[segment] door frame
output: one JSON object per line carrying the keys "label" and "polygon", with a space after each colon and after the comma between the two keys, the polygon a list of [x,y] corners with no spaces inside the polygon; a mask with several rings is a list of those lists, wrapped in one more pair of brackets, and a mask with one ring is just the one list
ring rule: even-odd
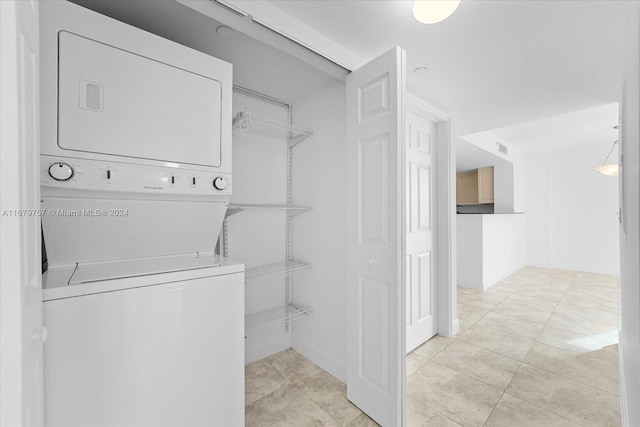
{"label": "door frame", "polygon": [[456,166],[455,149],[453,145],[452,131],[453,127],[451,116],[413,93],[409,92],[406,97],[405,109],[415,112],[436,123],[436,153],[434,165],[436,169],[436,209],[435,248],[436,258],[435,262],[437,331],[440,336],[454,336],[459,330],[459,321],[457,317],[456,268],[456,249],[455,202],[455,174]]}
{"label": "door frame", "polygon": [[[0,233],[2,237],[0,244],[0,425],[32,427],[43,426],[43,388],[42,353],[46,332],[42,324],[41,263],[39,252],[41,247],[40,222],[37,212],[40,196],[38,160],[39,156],[39,44],[38,39],[39,3],[14,0],[0,1],[0,18],[2,33],[0,40],[0,93],[0,139],[2,143],[0,147]],[[23,67],[30,61],[33,66],[31,79],[22,87]],[[33,57],[23,57],[28,47]],[[28,86],[34,93],[23,90]]]}

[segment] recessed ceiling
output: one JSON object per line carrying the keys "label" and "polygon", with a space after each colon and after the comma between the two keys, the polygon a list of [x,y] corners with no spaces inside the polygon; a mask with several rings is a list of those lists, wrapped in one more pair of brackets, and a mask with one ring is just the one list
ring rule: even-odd
{"label": "recessed ceiling", "polygon": [[507,1],[463,0],[454,14],[441,23],[430,25],[419,24],[412,16],[412,1],[308,0],[271,0],[270,3],[342,45],[362,64],[398,44],[407,51],[407,69],[412,70],[420,66],[428,66],[429,74],[419,77],[408,72],[408,85],[410,90],[455,116],[458,134],[466,134],[557,115],[618,101],[621,95],[625,25],[632,1],[561,1]]}

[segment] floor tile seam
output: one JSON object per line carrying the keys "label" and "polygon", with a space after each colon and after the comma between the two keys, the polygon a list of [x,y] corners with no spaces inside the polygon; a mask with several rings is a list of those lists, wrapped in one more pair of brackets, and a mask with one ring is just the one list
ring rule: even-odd
{"label": "floor tile seam", "polygon": [[294,385],[290,384],[285,384],[263,396],[256,400],[250,403],[245,403],[245,408],[246,408],[251,405],[253,405],[266,398],[271,396],[275,393],[277,392],[285,389],[292,386],[298,388]]}
{"label": "floor tile seam", "polygon": [[[283,375],[277,367],[273,364],[271,360],[266,360],[272,368],[281,378],[284,383],[282,386],[257,400],[259,400],[269,396],[278,391],[291,386],[295,387],[301,390],[297,385],[293,383]],[[299,378],[301,379],[299,380],[309,377],[314,375],[305,375]],[[253,403],[257,402],[256,399]],[[245,403],[245,407],[247,406]],[[320,373],[315,373],[318,374]]]}
{"label": "floor tile seam", "polygon": [[569,291],[573,291],[571,292],[586,290],[592,290],[601,291],[605,293],[609,292],[613,292],[618,293],[620,289],[603,286],[591,285],[578,284],[572,283],[568,289],[566,290]]}
{"label": "floor tile seam", "polygon": [[591,314],[600,314],[604,313],[609,314],[619,314],[619,309],[617,313],[609,311],[610,310],[604,310],[593,308],[580,307],[576,309],[577,308],[567,308],[558,310],[559,303],[563,301],[561,300],[558,304],[554,309],[554,313],[564,311],[570,311],[582,313],[585,312],[601,312],[599,313],[588,313]]}
{"label": "floor tile seam", "polygon": [[[294,384],[291,384],[292,387],[294,387],[300,392],[308,399],[322,412],[326,415],[339,426],[342,426],[342,424],[321,407],[314,399],[305,392],[304,388],[298,386]],[[361,414],[358,414],[346,424],[344,425],[346,425],[354,421]],[[360,410],[361,409],[356,406],[360,412],[361,413],[365,413]],[[346,393],[345,396],[346,398]]]}
{"label": "floor tile seam", "polygon": [[[516,338],[531,340],[535,341],[535,339],[533,338],[529,338],[518,335],[500,330],[482,324],[478,324],[477,322],[472,326],[476,326],[484,327],[493,331],[501,333],[507,335],[511,337]],[[468,331],[472,328],[470,327],[466,330]],[[533,342],[530,346],[530,348],[533,344]],[[479,322],[482,318],[477,321]],[[509,356],[504,356],[507,357]]]}
{"label": "floor tile seam", "polygon": [[[555,326],[550,327],[553,329],[557,329],[562,331],[581,335],[591,338],[596,337],[596,335],[591,334],[587,334],[580,332],[576,332],[576,331],[557,326],[553,325]],[[536,337],[536,342],[547,345],[555,347],[563,350],[567,350],[567,349],[563,347],[559,347],[558,345],[554,344],[547,343],[542,341],[540,341],[540,337],[539,335],[537,339]],[[619,342],[616,342],[615,345],[619,345]],[[614,344],[615,343],[612,343],[612,344],[608,344],[610,345]],[[545,327],[547,326],[546,324]]]}
{"label": "floor tile seam", "polygon": [[[518,318],[509,314],[505,314],[497,312],[491,310],[492,313],[505,317],[507,317],[516,321],[520,321],[529,322],[538,325],[539,325],[543,322],[538,322],[526,319],[524,319]],[[546,325],[546,321],[545,321],[541,328],[540,331]],[[480,325],[483,326],[485,325]]]}
{"label": "floor tile seam", "polygon": [[581,424],[576,424],[573,420],[569,419],[565,416],[549,408],[543,407],[536,403],[532,402],[521,396],[518,396],[507,391],[503,394],[509,395],[509,396],[523,401],[532,406],[533,406],[542,411],[551,413],[568,422],[575,425],[577,427]]}
{"label": "floor tile seam", "polygon": [[[462,372],[457,369],[453,367],[448,366],[435,360],[432,360],[433,362],[452,370],[459,374],[464,375],[464,376],[475,380],[482,383],[482,384],[486,385],[499,392],[504,392],[510,383],[517,370],[515,371],[504,390],[502,390],[494,385],[489,383],[482,379],[464,372]],[[511,360],[520,364],[523,363],[514,359],[508,358]],[[500,356],[507,357],[507,356],[500,355],[497,353],[491,352]],[[484,350],[486,349],[481,349]],[[485,350],[488,351],[490,350]]]}
{"label": "floor tile seam", "polygon": [[[572,352],[572,350],[550,343],[543,342],[536,339],[535,343],[533,344],[541,344],[547,346],[553,347],[556,349],[568,352]],[[596,357],[590,356],[586,356],[588,357],[595,360],[605,363],[609,365],[614,365],[618,366],[618,361],[613,362],[609,362],[605,360]],[[576,357],[581,357],[579,356],[587,355],[592,352],[589,352],[581,354],[576,354]],[[619,343],[615,343],[615,345],[619,345]],[[589,337],[593,337],[588,335],[587,335]]]}
{"label": "floor tile seam", "polygon": [[[594,315],[594,317],[586,320],[587,321],[595,322],[604,321],[612,323],[618,320],[615,315],[619,313],[614,313],[607,311],[599,310],[595,309],[591,309],[581,308],[583,309],[560,308],[556,307],[556,308],[552,314],[557,314],[561,315],[565,313],[569,312],[569,314],[577,314],[589,316]],[[601,315],[604,313],[606,315],[611,315],[608,319]],[[595,313],[592,311],[597,311],[600,313]]]}
{"label": "floor tile seam", "polygon": [[519,361],[519,365],[516,371],[511,378],[509,382],[505,388],[503,395],[505,394],[511,385],[514,379],[520,371],[524,363],[524,359],[527,357],[530,350],[529,348],[529,350],[523,359]]}
{"label": "floor tile seam", "polygon": [[482,426],[486,426],[493,413],[494,413],[497,407],[505,394],[505,392],[504,390],[500,396],[500,397],[491,410],[489,414],[482,424]]}
{"label": "floor tile seam", "polygon": [[[541,313],[547,313],[547,311],[545,310],[541,310],[533,309],[525,304],[521,304],[519,305],[524,305],[531,309],[531,311],[533,311]],[[493,310],[496,308],[498,308],[498,306],[497,305],[494,309],[490,310],[493,311],[497,314],[502,314],[502,313]],[[553,312],[552,310],[550,313],[549,311],[549,316],[554,313]],[[528,320],[528,319],[522,319],[524,320]],[[504,314],[502,315],[506,315],[508,314]],[[529,320],[529,321],[533,321],[531,320]],[[538,321],[537,323],[539,323]]]}
{"label": "floor tile seam", "polygon": [[478,325],[492,330],[506,334],[507,334],[513,337],[517,337],[527,339],[531,339],[536,340],[537,338],[528,337],[521,335],[519,335],[501,330],[496,328],[489,325],[481,324]]}
{"label": "floor tile seam", "polygon": [[545,321],[541,331],[546,327],[549,321],[553,315],[555,313],[558,306],[564,297],[564,295],[555,305],[553,309],[550,314]]}
{"label": "floor tile seam", "polygon": [[456,425],[462,427],[464,427],[462,425],[451,418],[445,414],[436,409],[431,407],[425,402],[412,396],[409,396],[408,393],[405,393],[407,397],[410,397],[422,404],[426,406],[429,410],[434,412],[450,421]]}
{"label": "floor tile seam", "polygon": [[[474,344],[463,341],[460,342],[464,344],[475,348],[477,348],[476,349],[491,353],[498,356],[509,359],[510,360],[518,363],[522,363],[522,361],[496,352],[479,346]],[[435,356],[433,360],[429,360],[444,366],[445,366],[458,372],[464,375],[470,376],[470,375],[460,372],[456,369],[455,368],[451,368],[435,360]],[[481,380],[480,380],[478,381],[485,382]],[[495,386],[491,386],[494,387],[495,389]]]}
{"label": "floor tile seam", "polygon": [[[566,331],[577,333],[582,334],[580,335],[585,335],[590,336],[588,335],[594,335],[592,334],[580,332],[560,327],[556,327],[559,329],[562,329]],[[554,314],[560,314],[562,313],[555,310],[552,312],[552,316]],[[545,326],[546,327],[549,320],[550,320],[551,316],[550,316],[545,323],[544,327]],[[576,311],[580,312],[580,310],[573,310]],[[593,322],[597,322],[595,319]],[[612,320],[611,320],[612,322],[614,321]]]}
{"label": "floor tile seam", "polygon": [[[485,304],[493,304],[494,308],[497,305],[501,304],[501,303],[512,295],[513,294],[508,294],[510,295],[506,296],[499,301],[494,304],[493,302],[479,301]],[[460,298],[459,297],[457,303],[460,304],[469,305],[469,302],[461,301],[460,302]],[[498,300],[498,298],[490,298],[493,300]],[[478,301],[476,300],[472,300],[471,302]]]}
{"label": "floor tile seam", "polygon": [[489,384],[482,380],[468,374],[461,372],[454,368],[452,368],[434,360],[433,360],[429,362],[432,362],[441,366],[442,367],[452,370],[457,373],[464,376],[465,377],[481,383],[500,393],[504,393],[504,390],[501,390],[494,385]]}
{"label": "floor tile seam", "polygon": [[[607,313],[619,315],[619,309],[615,310],[595,308],[585,307],[578,305],[577,307],[578,309],[591,310],[595,310],[605,312]],[[569,307],[569,309],[572,309],[572,307]]]}
{"label": "floor tile seam", "polygon": [[[458,301],[458,305],[463,305],[471,308],[475,310],[476,311],[484,311],[488,309],[484,308],[479,308],[467,303]],[[487,310],[492,311],[496,306],[494,304],[494,306]],[[497,303],[496,305],[498,305]]]}
{"label": "floor tile seam", "polygon": [[586,383],[567,376],[557,372],[551,371],[547,369],[532,365],[523,360],[522,365],[527,365],[527,366],[535,369],[542,370],[546,372],[580,384],[605,393],[609,395],[619,399],[621,397],[614,393],[608,392],[610,391],[603,390],[597,387],[592,384],[586,384]]}
{"label": "floor tile seam", "polygon": [[[594,383],[589,383],[585,381],[571,377],[565,374],[550,370],[546,368],[531,364],[526,362],[526,356],[522,363],[527,365],[553,374],[560,377],[574,381],[583,385],[609,394],[619,398],[619,394],[616,394],[609,391],[601,388],[594,384],[600,384],[596,381],[592,382]],[[529,354],[527,352],[527,357]]]}

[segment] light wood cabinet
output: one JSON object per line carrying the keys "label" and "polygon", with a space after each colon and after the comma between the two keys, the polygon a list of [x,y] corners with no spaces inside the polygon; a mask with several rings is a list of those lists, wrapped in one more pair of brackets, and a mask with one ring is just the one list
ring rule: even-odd
{"label": "light wood cabinet", "polygon": [[494,167],[481,168],[465,173],[457,174],[456,180],[457,184],[456,201],[456,205],[466,205],[487,204],[494,203]]}

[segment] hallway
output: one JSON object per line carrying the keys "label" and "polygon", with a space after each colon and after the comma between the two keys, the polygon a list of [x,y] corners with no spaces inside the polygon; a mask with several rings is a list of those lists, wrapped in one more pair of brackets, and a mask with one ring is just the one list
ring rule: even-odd
{"label": "hallway", "polygon": [[485,291],[458,287],[458,313],[462,330],[453,338],[435,337],[409,355],[407,361],[408,425],[427,425],[415,421],[434,411],[463,426],[620,426],[617,341],[618,337],[618,282],[616,277],[583,273],[527,267]]}
{"label": "hallway", "polygon": [[[618,333],[618,281],[616,277],[575,272],[526,267],[484,292],[458,286],[458,313],[462,330],[452,338],[436,336],[407,356],[407,426],[598,426],[620,426],[617,341]],[[377,426],[346,399],[346,387],[293,350],[289,349],[248,366],[246,370],[246,426]]]}

